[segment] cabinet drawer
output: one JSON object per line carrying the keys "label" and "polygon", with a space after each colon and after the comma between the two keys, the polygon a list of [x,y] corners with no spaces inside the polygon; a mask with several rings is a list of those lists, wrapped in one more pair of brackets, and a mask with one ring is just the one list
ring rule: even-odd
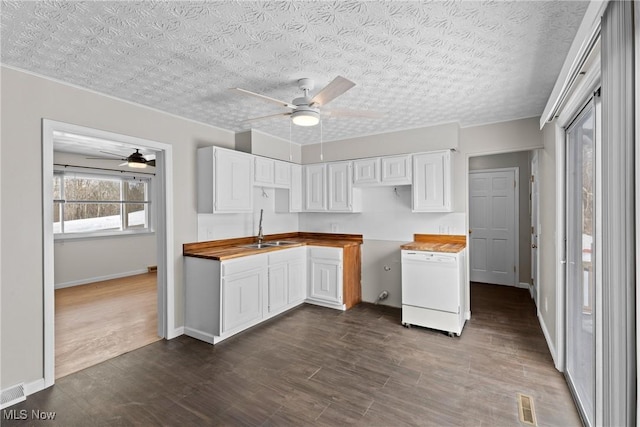
{"label": "cabinet drawer", "polygon": [[341,261],[342,259],[343,252],[342,248],[324,247],[308,247],[309,254],[310,258],[320,258],[336,260]]}
{"label": "cabinet drawer", "polygon": [[276,252],[272,252],[268,254],[268,261],[269,265],[285,262],[293,261],[299,259],[304,259],[306,256],[306,247],[296,247],[289,249],[284,249]]}
{"label": "cabinet drawer", "polygon": [[231,260],[223,261],[221,268],[221,274],[223,277],[237,273],[246,272],[250,270],[261,268],[266,268],[268,259],[266,253],[261,255],[254,255]]}

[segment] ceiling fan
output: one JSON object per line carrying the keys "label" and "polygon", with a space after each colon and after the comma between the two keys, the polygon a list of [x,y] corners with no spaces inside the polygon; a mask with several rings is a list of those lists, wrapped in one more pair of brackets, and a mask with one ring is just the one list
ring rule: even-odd
{"label": "ceiling fan", "polygon": [[298,80],[298,87],[303,91],[304,95],[294,99],[291,103],[283,101],[263,95],[244,89],[235,87],[229,89],[248,95],[253,96],[272,103],[291,109],[291,112],[286,112],[244,120],[243,122],[252,122],[277,117],[285,117],[290,116],[293,123],[299,126],[313,126],[318,124],[320,120],[320,116],[335,116],[375,118],[382,117],[379,113],[368,111],[340,110],[321,110],[321,108],[337,97],[354,87],[355,83],[343,77],[338,76],[326,86],[312,97],[309,96],[309,92],[314,89],[314,83],[312,79],[308,78],[303,78]]}
{"label": "ceiling fan", "polygon": [[136,149],[136,151],[127,157],[125,158],[120,157],[121,155],[104,151],[99,152],[113,156],[117,156],[112,158],[102,157],[87,157],[87,159],[114,160],[125,161],[118,166],[128,166],[134,168],[145,168],[148,166],[156,167],[156,163],[155,159],[148,159],[139,152],[139,149]]}

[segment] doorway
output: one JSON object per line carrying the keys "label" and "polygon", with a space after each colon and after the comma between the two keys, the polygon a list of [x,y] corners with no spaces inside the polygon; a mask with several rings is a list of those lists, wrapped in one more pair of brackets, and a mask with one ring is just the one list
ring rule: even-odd
{"label": "doorway", "polygon": [[115,142],[126,145],[149,149],[156,151],[156,167],[157,181],[155,193],[157,197],[156,224],[157,252],[157,336],[170,339],[180,334],[175,328],[174,309],[174,276],[172,210],[172,170],[170,166],[172,162],[172,145],[55,121],[44,119],[43,124],[43,196],[44,300],[44,386],[49,387],[55,383],[55,295],[54,238],[53,226],[54,220],[53,186],[54,178],[54,133],[66,133]]}
{"label": "doorway", "polygon": [[518,237],[517,233],[518,223],[518,172],[517,168],[474,170],[469,171],[469,203],[470,281],[475,282],[504,285],[517,286],[518,268]]}

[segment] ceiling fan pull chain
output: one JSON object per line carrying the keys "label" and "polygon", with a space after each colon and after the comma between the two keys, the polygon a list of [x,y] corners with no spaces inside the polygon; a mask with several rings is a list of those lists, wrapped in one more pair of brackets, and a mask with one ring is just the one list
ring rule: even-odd
{"label": "ceiling fan pull chain", "polygon": [[322,119],[320,119],[320,160],[323,161],[323,130]]}

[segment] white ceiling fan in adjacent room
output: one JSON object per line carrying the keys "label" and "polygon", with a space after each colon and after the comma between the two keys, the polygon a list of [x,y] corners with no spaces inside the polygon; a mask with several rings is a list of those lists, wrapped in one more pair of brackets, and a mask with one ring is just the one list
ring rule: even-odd
{"label": "white ceiling fan in adjacent room", "polygon": [[291,111],[248,119],[242,122],[251,122],[279,117],[290,117],[293,124],[300,126],[316,126],[320,121],[321,116],[335,117],[339,116],[348,117],[375,118],[383,117],[380,113],[369,111],[345,110],[330,110],[320,109],[331,101],[355,86],[355,83],[343,77],[339,76],[323,88],[312,97],[308,94],[314,89],[314,81],[309,78],[303,78],[298,80],[298,88],[303,91],[303,96],[294,99],[291,103],[260,94],[244,89],[236,87],[230,89],[240,93],[256,97],[265,101],[273,103],[281,106],[290,109]]}

